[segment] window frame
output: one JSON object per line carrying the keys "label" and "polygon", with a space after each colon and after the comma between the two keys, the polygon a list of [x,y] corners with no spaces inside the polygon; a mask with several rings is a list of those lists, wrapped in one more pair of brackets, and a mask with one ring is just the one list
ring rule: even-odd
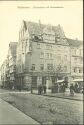
{"label": "window frame", "polygon": [[34,71],[35,71],[35,64],[32,64],[31,70]]}

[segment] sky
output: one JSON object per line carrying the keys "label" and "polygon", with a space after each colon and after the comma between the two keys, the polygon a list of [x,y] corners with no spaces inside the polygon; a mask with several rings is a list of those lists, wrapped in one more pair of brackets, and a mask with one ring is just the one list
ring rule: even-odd
{"label": "sky", "polygon": [[0,66],[6,58],[8,51],[8,46],[10,42],[18,42],[19,32],[23,20],[24,20],[36,22],[38,23],[39,21],[40,20],[42,24],[49,24],[57,26],[59,24],[63,27],[66,37],[74,39],[78,38],[79,40],[83,40],[83,5],[82,1],[21,1],[23,2],[19,1],[0,1]]}

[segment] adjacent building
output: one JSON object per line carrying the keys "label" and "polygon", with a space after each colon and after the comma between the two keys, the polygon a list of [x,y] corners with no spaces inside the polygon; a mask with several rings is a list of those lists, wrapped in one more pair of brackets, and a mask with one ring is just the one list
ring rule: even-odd
{"label": "adjacent building", "polygon": [[13,88],[11,87],[15,86],[16,81],[15,80],[16,75],[15,77],[16,73],[16,56],[17,42],[10,42],[7,56],[6,60],[4,62],[1,67],[1,80],[3,84],[4,87]]}
{"label": "adjacent building", "polygon": [[6,87],[6,66],[7,60],[5,60],[1,66],[0,68],[1,80],[1,86]]}
{"label": "adjacent building", "polygon": [[15,86],[16,80],[15,82],[16,72],[16,54],[17,46],[17,42],[10,42],[9,46],[8,55],[8,71],[9,69],[8,73],[9,79],[10,88],[13,86]]}
{"label": "adjacent building", "polygon": [[71,56],[71,64],[70,62],[71,68],[71,81],[76,82],[83,83],[83,42],[82,41],[78,41],[76,38],[76,40],[68,39],[69,44],[71,49],[70,48],[71,53],[70,58]]}

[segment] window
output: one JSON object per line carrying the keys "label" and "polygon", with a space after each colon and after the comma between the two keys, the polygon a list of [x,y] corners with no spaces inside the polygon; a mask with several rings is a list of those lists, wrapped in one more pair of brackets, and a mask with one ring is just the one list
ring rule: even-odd
{"label": "window", "polygon": [[47,68],[48,70],[52,70],[53,68],[53,64],[47,64]]}
{"label": "window", "polygon": [[52,45],[48,45],[47,43],[46,48],[47,49],[51,49],[52,47]]}
{"label": "window", "polygon": [[40,64],[40,70],[44,70],[44,64]]}
{"label": "window", "polygon": [[39,40],[39,41],[43,41],[43,36],[41,35],[38,36]]}
{"label": "window", "polygon": [[31,70],[35,70],[35,64],[32,64],[32,66]]}
{"label": "window", "polygon": [[37,48],[40,49],[41,47],[40,43],[37,43]]}
{"label": "window", "polygon": [[61,40],[59,38],[55,37],[55,42],[59,42]]}
{"label": "window", "polygon": [[74,72],[76,73],[77,72],[77,68],[74,68]]}
{"label": "window", "polygon": [[44,58],[44,53],[42,51],[40,54],[40,58]]}
{"label": "window", "polygon": [[52,59],[53,58],[53,54],[51,53],[46,53],[46,58],[48,59]]}
{"label": "window", "polygon": [[44,40],[43,39],[42,35],[39,35],[37,36],[33,34],[32,36],[32,40],[36,42],[40,41]]}
{"label": "window", "polygon": [[38,41],[37,42],[39,41],[39,37],[38,36],[34,36],[34,41]]}
{"label": "window", "polygon": [[46,58],[49,59],[49,53],[46,53]]}
{"label": "window", "polygon": [[82,69],[79,69],[79,73],[82,73]]}

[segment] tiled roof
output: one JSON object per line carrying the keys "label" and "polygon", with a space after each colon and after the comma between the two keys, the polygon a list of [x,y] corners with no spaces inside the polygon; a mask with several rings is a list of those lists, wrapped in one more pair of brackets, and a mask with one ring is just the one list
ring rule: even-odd
{"label": "tiled roof", "polygon": [[67,38],[67,41],[71,47],[78,47],[82,45],[83,45],[83,41],[78,40],[76,39],[77,40]]}
{"label": "tiled roof", "polygon": [[[58,38],[58,36],[61,37],[65,37],[64,31],[63,30],[61,26],[60,25],[56,26],[46,25],[39,23],[31,22],[23,21],[24,23],[25,28],[27,29],[28,26],[28,30],[30,34],[43,34],[44,32],[44,30],[47,26],[47,28],[52,30]],[[50,27],[51,27],[51,28],[50,29]]]}
{"label": "tiled roof", "polygon": [[83,43],[83,42],[79,40],[75,40],[67,38],[66,37],[62,27],[59,25],[55,26],[49,25],[41,24],[41,22],[37,23],[28,21],[23,21],[24,23],[25,29],[28,29],[29,33],[30,34],[34,34],[39,35],[45,33],[45,29],[48,28],[46,29],[53,31],[51,32],[55,33],[55,35],[56,37],[65,38],[68,44],[73,47],[77,47],[84,44]]}

